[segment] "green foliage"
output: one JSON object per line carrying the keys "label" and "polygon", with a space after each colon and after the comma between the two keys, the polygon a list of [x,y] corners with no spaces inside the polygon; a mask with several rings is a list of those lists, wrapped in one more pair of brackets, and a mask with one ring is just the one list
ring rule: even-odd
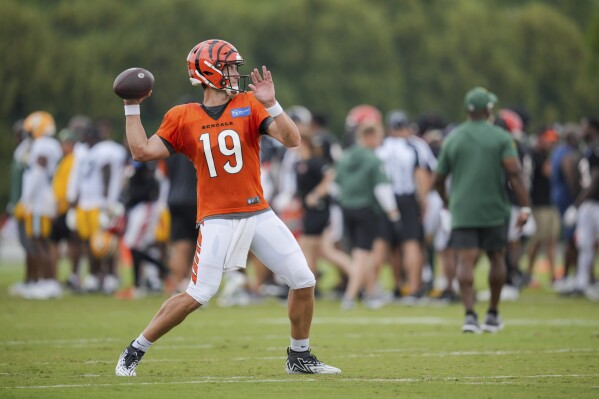
{"label": "green foliage", "polygon": [[[531,112],[535,126],[556,121],[576,120],[593,111],[599,98],[599,21],[597,0],[490,0],[482,2],[467,0],[290,0],[283,2],[272,0],[230,0],[226,3],[191,0],[98,1],[78,0],[32,1],[6,0],[0,2],[0,47],[3,94],[0,98],[0,126],[5,132],[14,121],[39,108],[54,113],[60,128],[76,113],[107,117],[122,127],[122,106],[110,88],[115,76],[127,67],[140,66],[149,69],[157,77],[153,95],[143,106],[144,120],[149,131],[158,126],[164,112],[186,94],[201,99],[202,92],[189,86],[184,57],[197,42],[214,37],[234,42],[246,60],[245,72],[265,64],[273,71],[279,101],[285,106],[301,104],[329,115],[333,130],[342,135],[345,115],[352,106],[369,102],[385,112],[392,108],[405,108],[412,116],[431,110],[443,113],[451,121],[463,119],[462,96],[472,85],[485,85],[499,94],[500,106],[521,105]],[[0,139],[0,167],[5,170],[12,151],[10,140]],[[0,205],[6,201],[5,179],[0,179]]]}

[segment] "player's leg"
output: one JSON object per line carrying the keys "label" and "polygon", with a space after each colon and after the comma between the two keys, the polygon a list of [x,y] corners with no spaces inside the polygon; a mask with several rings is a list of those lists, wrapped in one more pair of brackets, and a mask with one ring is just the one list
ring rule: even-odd
{"label": "player's leg", "polygon": [[291,325],[291,343],[286,364],[286,372],[291,373],[324,374],[334,374],[341,373],[339,369],[325,364],[318,360],[310,351],[309,336],[314,306],[314,287],[316,282],[314,275],[310,270],[298,244],[292,234],[282,221],[271,210],[255,216],[257,220],[255,234],[250,247],[253,254],[288,285],[290,289],[288,304],[288,313]]}
{"label": "player's leg", "polygon": [[474,291],[473,287],[474,279],[474,268],[480,252],[479,248],[480,244],[478,229],[472,228],[463,228],[459,229],[453,229],[450,238],[449,247],[455,249],[456,253],[457,265],[456,273],[458,280],[463,304],[465,309],[466,317],[465,321],[462,327],[462,332],[475,333],[480,333],[477,315],[474,309]]}
{"label": "player's leg", "polygon": [[191,207],[187,206],[171,206],[171,223],[168,266],[170,272],[168,294],[177,293],[185,289],[190,277],[190,265],[193,259],[196,243],[196,239],[198,234],[195,225],[195,206]]}
{"label": "player's leg", "polygon": [[[165,334],[180,323],[191,313],[206,303],[217,293],[222,279],[224,260],[233,235],[233,220],[213,219],[202,223],[192,267],[192,277],[186,292],[178,294],[165,301],[159,310],[137,339],[132,342],[122,353],[117,363],[115,371],[117,376],[135,376],[137,365],[150,346]],[[202,251],[202,247],[209,249]]]}
{"label": "player's leg", "polygon": [[498,311],[502,288],[506,280],[506,276],[505,253],[507,244],[508,230],[508,225],[494,227],[484,228],[480,229],[480,246],[486,252],[489,259],[490,265],[488,281],[490,292],[489,306],[485,320],[482,326],[483,331],[490,332],[495,332],[504,327]]}
{"label": "player's leg", "polygon": [[595,211],[599,206],[595,201],[584,201],[580,207],[578,213],[576,232],[576,243],[578,250],[577,268],[576,272],[575,289],[567,294],[574,295],[583,295],[585,289],[589,286],[590,282],[591,271],[593,264],[595,253],[595,245],[599,228],[596,224],[598,220],[594,217]]}

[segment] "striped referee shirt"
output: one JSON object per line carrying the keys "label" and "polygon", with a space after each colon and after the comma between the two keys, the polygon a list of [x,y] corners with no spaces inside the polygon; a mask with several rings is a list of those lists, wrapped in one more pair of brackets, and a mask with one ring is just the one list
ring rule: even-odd
{"label": "striped referee shirt", "polygon": [[397,137],[388,137],[384,139],[383,143],[376,151],[377,155],[382,161],[386,173],[392,184],[393,190],[396,195],[411,195],[416,194],[416,184],[414,174],[416,168],[424,168],[426,167],[420,158],[416,147],[405,138]]}

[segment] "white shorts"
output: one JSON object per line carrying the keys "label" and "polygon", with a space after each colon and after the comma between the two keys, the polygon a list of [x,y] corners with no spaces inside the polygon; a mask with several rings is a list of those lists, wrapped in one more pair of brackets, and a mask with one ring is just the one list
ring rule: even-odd
{"label": "white shorts", "polygon": [[597,241],[599,240],[599,202],[597,201],[587,200],[580,205],[577,216],[576,233],[576,239],[577,247],[581,249],[584,248],[588,248],[592,249]]}
{"label": "white shorts", "polygon": [[142,250],[156,241],[155,236],[155,232],[162,208],[155,202],[146,202],[137,204],[127,212],[127,223],[124,237],[124,241],[128,248],[133,249]]}
{"label": "white shorts", "polygon": [[441,228],[441,220],[440,213],[443,208],[443,202],[440,196],[437,191],[432,191],[428,193],[427,198],[426,211],[424,215],[423,225],[424,229],[425,236],[430,237],[434,237]]}
{"label": "white shorts", "polygon": [[[257,219],[255,231],[249,250],[269,269],[280,278],[292,289],[299,289],[315,286],[316,280],[296,240],[285,224],[270,210],[250,217]],[[235,219],[207,219],[200,226],[200,231],[193,264],[192,277],[186,292],[201,304],[205,304],[217,293],[220,286],[224,269],[225,257],[234,234]]]}

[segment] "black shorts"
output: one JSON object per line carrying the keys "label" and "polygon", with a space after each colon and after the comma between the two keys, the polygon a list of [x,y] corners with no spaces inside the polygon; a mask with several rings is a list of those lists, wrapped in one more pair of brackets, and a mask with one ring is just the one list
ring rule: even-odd
{"label": "black shorts", "polygon": [[507,246],[508,238],[508,224],[492,227],[470,228],[460,228],[452,229],[450,238],[448,244],[450,248],[457,249],[481,249],[485,251],[494,251],[502,249]]}
{"label": "black shorts", "polygon": [[420,207],[416,198],[415,195],[396,195],[396,199],[401,218],[401,228],[399,236],[395,240],[400,243],[412,240],[423,241],[424,237],[423,223],[421,216]]}
{"label": "black shorts", "polygon": [[186,240],[196,242],[198,235],[198,230],[196,227],[196,205],[192,206],[171,206],[169,207],[171,215],[171,236],[169,240],[174,241]]}
{"label": "black shorts", "polygon": [[376,233],[375,238],[380,238],[393,245],[393,244],[398,242],[390,221],[385,214],[381,214],[377,216],[376,226],[377,224],[377,229]]}
{"label": "black shorts", "polygon": [[377,235],[377,231],[378,227],[377,223],[378,215],[370,208],[349,209],[345,208],[343,210],[344,225],[349,238],[351,248],[358,248],[366,250],[372,250],[372,244]]}
{"label": "black shorts", "polygon": [[59,216],[53,220],[52,225],[52,229],[50,235],[50,240],[55,243],[57,243],[63,240],[68,240],[72,237],[72,233],[67,226],[66,219],[66,213],[60,216]]}
{"label": "black shorts", "polygon": [[311,236],[317,236],[321,235],[324,230],[327,226],[329,221],[329,216],[330,216],[328,208],[323,210],[304,209],[302,220],[303,228],[303,234]]}

